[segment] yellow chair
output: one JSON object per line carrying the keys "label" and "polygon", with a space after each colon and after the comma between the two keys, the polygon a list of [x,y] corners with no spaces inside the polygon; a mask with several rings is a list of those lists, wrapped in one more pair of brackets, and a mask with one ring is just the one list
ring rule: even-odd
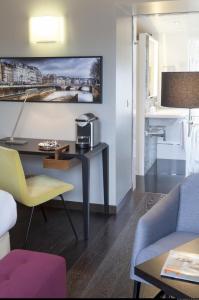
{"label": "yellow chair", "polygon": [[[4,190],[12,194],[15,200],[26,206],[31,207],[31,212],[27,230],[25,240],[25,246],[27,242],[34,210],[35,207],[40,205],[58,196],[61,198],[63,205],[76,239],[78,239],[77,234],[69,214],[66,208],[64,200],[62,194],[69,191],[73,190],[73,185],[64,182],[54,178],[44,175],[33,176],[26,179],[24,173],[19,154],[16,150],[6,148],[0,146],[0,189]],[[42,211],[46,219],[43,209]]]}

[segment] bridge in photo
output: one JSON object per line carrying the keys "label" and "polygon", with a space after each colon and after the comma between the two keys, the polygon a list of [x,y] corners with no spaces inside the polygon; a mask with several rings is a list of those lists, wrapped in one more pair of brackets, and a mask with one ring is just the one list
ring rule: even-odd
{"label": "bridge in photo", "polygon": [[55,84],[37,84],[11,85],[0,85],[0,96],[2,95],[6,95],[24,93],[29,89],[36,88],[38,89],[38,91],[48,88],[53,88],[56,90],[70,90],[83,91],[92,92],[92,85],[88,85],[83,83],[81,84],[73,84],[69,85]]}
{"label": "bridge in photo", "polygon": [[74,91],[77,96],[78,92],[79,92],[92,94],[93,90],[93,87],[89,85],[84,84],[80,85],[69,85],[45,84],[38,84],[30,85],[26,84],[28,85],[0,85],[0,101],[12,101],[10,100],[17,101],[24,101],[25,97],[29,90],[36,90],[29,95],[28,96],[27,100],[37,101],[46,97],[51,94],[58,92],[70,91]]}

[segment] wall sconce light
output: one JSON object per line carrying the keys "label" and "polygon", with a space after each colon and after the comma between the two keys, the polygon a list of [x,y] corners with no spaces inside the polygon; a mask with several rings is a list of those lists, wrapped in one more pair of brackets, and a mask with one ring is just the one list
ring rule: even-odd
{"label": "wall sconce light", "polygon": [[31,17],[30,20],[30,42],[33,43],[50,43],[63,42],[64,38],[64,21],[63,17],[51,16],[41,16],[39,17]]}

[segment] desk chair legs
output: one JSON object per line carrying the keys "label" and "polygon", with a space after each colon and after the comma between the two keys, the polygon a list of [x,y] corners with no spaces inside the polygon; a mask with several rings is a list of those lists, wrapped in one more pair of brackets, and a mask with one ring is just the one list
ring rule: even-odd
{"label": "desk chair legs", "polygon": [[[35,207],[32,207],[31,210],[30,216],[28,224],[28,226],[27,230],[24,244],[24,248],[26,248],[29,234],[31,225],[34,212]],[[47,219],[44,208],[41,206],[40,206],[42,214],[44,218],[45,222],[47,222]]]}
{"label": "desk chair legs", "polygon": [[[67,216],[72,229],[75,236],[76,240],[78,240],[78,236],[74,226],[72,220],[68,211],[66,207],[64,199],[62,195],[60,195],[61,201],[62,199],[63,206]],[[27,229],[24,245],[24,250],[27,246],[27,243],[28,239],[31,226],[33,216],[35,207],[32,207],[31,210],[30,216]],[[43,216],[45,221],[47,221],[47,219],[44,208],[41,206],[40,206],[42,213]]]}
{"label": "desk chair legs", "polygon": [[24,248],[26,248],[29,234],[32,220],[34,212],[34,208],[36,207],[32,207],[31,210],[30,216],[28,224],[28,226],[27,230],[24,244]]}
{"label": "desk chair legs", "polygon": [[66,207],[65,202],[63,196],[64,195],[59,195],[62,201],[64,209],[68,218],[70,224],[76,239],[77,240],[78,240],[78,236],[76,230],[74,226],[71,218],[67,208]]}
{"label": "desk chair legs", "polygon": [[138,297],[139,299],[140,292],[141,282],[135,281],[134,280],[133,294],[133,298],[137,299]]}
{"label": "desk chair legs", "polygon": [[47,217],[43,206],[41,205],[40,207],[43,217],[45,221],[46,223],[47,221]]}

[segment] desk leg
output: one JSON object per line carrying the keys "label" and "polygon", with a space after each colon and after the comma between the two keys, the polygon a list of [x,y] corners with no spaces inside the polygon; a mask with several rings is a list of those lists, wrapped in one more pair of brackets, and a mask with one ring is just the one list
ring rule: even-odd
{"label": "desk leg", "polygon": [[84,239],[87,240],[89,239],[89,230],[90,212],[90,203],[89,199],[90,181],[90,162],[88,158],[84,157],[82,160],[82,180],[83,198],[83,209],[84,227]]}
{"label": "desk leg", "polygon": [[109,215],[109,147],[107,146],[102,152],[103,171],[103,179],[104,197],[104,208],[105,214]]}

